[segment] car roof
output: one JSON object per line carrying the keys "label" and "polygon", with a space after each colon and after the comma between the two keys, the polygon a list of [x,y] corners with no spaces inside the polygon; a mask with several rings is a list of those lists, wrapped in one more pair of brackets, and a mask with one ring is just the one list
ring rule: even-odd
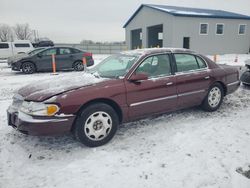
{"label": "car roof", "polygon": [[52,47],[40,47],[45,49],[42,50],[44,51],[49,49],[60,48],[67,48],[74,49],[78,50],[82,52],[86,52],[78,48],[73,47],[61,46],[54,46]]}
{"label": "car roof", "polygon": [[144,55],[158,53],[168,53],[166,52],[173,53],[188,53],[195,54],[197,53],[188,49],[180,48],[145,48],[143,49],[138,49],[132,50],[121,52],[122,54],[131,55]]}

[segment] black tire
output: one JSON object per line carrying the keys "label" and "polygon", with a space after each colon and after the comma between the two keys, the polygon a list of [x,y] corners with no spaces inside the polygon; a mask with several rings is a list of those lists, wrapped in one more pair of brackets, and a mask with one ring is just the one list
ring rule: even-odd
{"label": "black tire", "polygon": [[22,72],[25,74],[33,74],[34,73],[36,69],[35,70],[35,65],[33,63],[29,62],[26,62],[22,64]]}
{"label": "black tire", "polygon": [[[82,110],[80,114],[77,117],[74,127],[73,132],[77,140],[89,147],[97,147],[105,144],[111,140],[115,134],[117,130],[119,123],[119,119],[117,114],[114,109],[110,106],[104,103],[96,103],[89,106]],[[100,118],[101,116],[102,120]]]}
{"label": "black tire", "polygon": [[244,83],[242,81],[242,84],[246,87],[250,87],[250,84]]}
{"label": "black tire", "polygon": [[83,71],[84,70],[84,66],[82,62],[83,61],[76,61],[75,63],[74,61],[73,67],[75,71]]}
{"label": "black tire", "polygon": [[[203,110],[210,112],[216,111],[220,106],[223,100],[224,96],[224,91],[222,85],[219,83],[214,83],[210,88],[201,106]],[[219,93],[220,93],[220,98],[217,97],[217,93],[214,97],[214,93],[212,92]]]}

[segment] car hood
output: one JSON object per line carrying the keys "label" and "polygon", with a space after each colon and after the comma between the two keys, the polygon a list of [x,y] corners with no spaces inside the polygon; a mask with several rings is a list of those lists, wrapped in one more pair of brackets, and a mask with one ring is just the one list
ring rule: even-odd
{"label": "car hood", "polygon": [[109,79],[102,78],[98,78],[91,74],[87,73],[78,73],[74,74],[71,74],[66,76],[64,75],[55,75],[51,76],[51,79],[46,80],[39,82],[33,83],[23,87],[22,88],[18,90],[18,94],[22,96],[24,100],[31,101],[41,102],[54,96],[57,95],[61,94],[68,91],[73,90],[92,85],[102,82]]}
{"label": "car hood", "polygon": [[14,56],[9,58],[8,59],[9,62],[13,62],[18,61],[29,56],[28,54],[18,54]]}

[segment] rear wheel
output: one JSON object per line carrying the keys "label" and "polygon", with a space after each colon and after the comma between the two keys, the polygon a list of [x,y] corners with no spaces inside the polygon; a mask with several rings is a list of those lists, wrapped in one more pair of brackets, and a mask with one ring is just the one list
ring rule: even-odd
{"label": "rear wheel", "polygon": [[119,119],[117,114],[114,109],[110,106],[104,103],[97,103],[89,106],[83,110],[77,118],[75,123],[74,130],[74,134],[77,140],[78,140],[85,145],[89,147],[95,147],[100,146],[105,144],[111,140],[115,134],[119,123]]}
{"label": "rear wheel", "polygon": [[202,108],[206,111],[211,111],[209,112],[215,111],[219,108],[223,100],[224,94],[223,88],[222,88],[221,84],[217,83],[214,83],[210,88],[207,95],[204,100],[202,104]]}
{"label": "rear wheel", "polygon": [[35,67],[33,63],[29,62],[26,62],[22,64],[22,72],[26,74],[31,74],[35,72]]}
{"label": "rear wheel", "polygon": [[76,61],[73,65],[74,70],[77,71],[83,71],[84,70],[84,66],[82,62],[83,61]]}

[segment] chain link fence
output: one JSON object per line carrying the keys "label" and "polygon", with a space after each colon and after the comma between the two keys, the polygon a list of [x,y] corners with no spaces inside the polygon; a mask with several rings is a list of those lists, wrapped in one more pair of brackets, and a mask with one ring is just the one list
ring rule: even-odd
{"label": "chain link fence", "polygon": [[57,43],[59,44],[55,44],[55,46],[72,47],[74,47],[85,51],[90,52],[94,54],[114,54],[119,52],[124,51],[128,49],[126,45],[124,44],[69,44]]}

